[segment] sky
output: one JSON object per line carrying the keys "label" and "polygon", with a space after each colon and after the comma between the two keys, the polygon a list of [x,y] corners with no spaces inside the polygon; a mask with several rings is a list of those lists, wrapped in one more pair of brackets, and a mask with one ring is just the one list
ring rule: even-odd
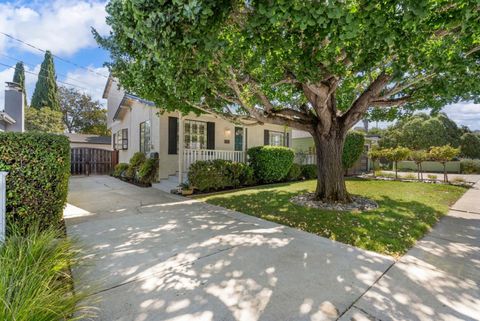
{"label": "sky", "polygon": [[[102,65],[109,60],[109,54],[97,45],[91,32],[92,26],[102,35],[109,33],[109,28],[105,21],[106,14],[105,9],[106,1],[96,0],[33,0],[29,1],[21,0],[14,1],[0,0],[0,31],[44,50],[49,50],[55,55],[71,62],[67,63],[59,59],[54,59],[57,76],[57,80],[73,85],[78,90],[89,94],[104,105],[105,101],[101,97],[108,73],[108,69]],[[14,70],[3,65],[14,66],[18,60],[22,60],[25,65],[26,71],[38,74],[45,53],[8,38],[0,33],[0,109],[3,109],[4,96],[3,83],[12,80]],[[465,125],[474,130],[480,130],[480,105],[469,102],[461,103],[447,106],[443,109],[452,119],[460,125]],[[27,96],[30,100],[37,79],[36,75],[26,73]],[[380,127],[384,127],[388,124],[382,123]]]}

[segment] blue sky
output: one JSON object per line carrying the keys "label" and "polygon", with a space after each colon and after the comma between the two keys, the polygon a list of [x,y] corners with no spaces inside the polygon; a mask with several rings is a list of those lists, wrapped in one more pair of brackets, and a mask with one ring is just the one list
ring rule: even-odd
{"label": "blue sky", "polygon": [[[105,22],[105,9],[106,1],[98,0],[41,0],[26,1],[22,0],[12,1],[0,0],[0,31],[6,33],[45,50],[49,49],[55,54],[79,65],[88,67],[96,72],[94,73],[56,59],[55,64],[58,80],[75,85],[78,90],[88,93],[95,99],[105,103],[101,97],[106,79],[96,74],[108,75],[108,71],[103,65],[108,59],[108,53],[98,47],[90,31],[92,26],[102,34],[108,33],[109,29]],[[25,61],[27,71],[38,73],[44,53],[21,44],[0,34],[0,63],[15,66],[16,59]],[[472,129],[480,129],[480,105],[467,102],[444,107],[444,111],[459,124],[468,126]],[[14,70],[0,65],[0,86],[6,81],[11,81]],[[26,74],[27,95],[30,97],[33,92],[37,77],[33,75]],[[0,110],[3,106],[3,91],[0,87]]]}

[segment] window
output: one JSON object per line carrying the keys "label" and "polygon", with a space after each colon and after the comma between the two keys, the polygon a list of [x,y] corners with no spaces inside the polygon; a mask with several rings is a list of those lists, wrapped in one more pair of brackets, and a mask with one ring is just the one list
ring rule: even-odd
{"label": "window", "polygon": [[115,140],[114,142],[114,146],[115,150],[127,150],[128,148],[128,129],[122,129],[118,131],[117,132],[114,136]]}
{"label": "window", "polygon": [[207,149],[207,123],[205,122],[186,120],[184,124],[184,147],[188,149]]}
{"label": "window", "polygon": [[278,132],[270,131],[269,134],[270,134],[269,139],[269,145],[274,146],[283,146],[284,144],[284,133],[280,132]]}
{"label": "window", "polygon": [[145,153],[149,153],[151,149],[151,145],[150,140],[151,142],[150,134],[150,130],[151,126],[150,125],[150,121],[147,121],[140,123],[139,129],[140,133],[139,138],[140,136],[140,152]]}

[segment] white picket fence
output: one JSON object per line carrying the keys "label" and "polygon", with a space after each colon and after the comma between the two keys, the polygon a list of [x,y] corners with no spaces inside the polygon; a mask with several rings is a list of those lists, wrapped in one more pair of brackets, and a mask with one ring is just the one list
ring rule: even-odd
{"label": "white picket fence", "polygon": [[0,172],[0,243],[3,243],[5,239],[6,225],[6,177],[8,173],[6,172]]}
{"label": "white picket fence", "polygon": [[301,165],[307,165],[316,164],[316,161],[317,159],[315,154],[300,153],[296,153],[295,156],[294,162]]}
{"label": "white picket fence", "polygon": [[232,161],[235,162],[242,162],[242,163],[246,161],[246,156],[244,151],[239,151],[217,150],[195,149],[184,149],[183,159],[184,165],[184,172],[188,172],[190,165],[198,161],[206,161],[219,159]]}

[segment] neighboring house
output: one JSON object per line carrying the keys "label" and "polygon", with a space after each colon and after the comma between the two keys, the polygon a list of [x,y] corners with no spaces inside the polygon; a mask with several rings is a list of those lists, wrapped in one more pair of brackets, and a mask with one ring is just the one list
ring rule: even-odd
{"label": "neighboring house", "polygon": [[183,116],[178,112],[168,112],[160,113],[160,109],[151,102],[125,92],[111,76],[106,85],[103,96],[108,102],[108,128],[111,129],[113,148],[119,151],[119,162],[128,162],[135,152],[142,152],[146,154],[158,153],[159,161],[159,180],[166,179],[172,176],[178,176],[178,181],[183,181],[190,165],[197,160],[223,159],[239,162],[246,162],[246,149],[256,146],[267,145],[274,145],[291,146],[291,130],[283,126],[270,124],[242,126],[231,123],[213,114],[203,114],[199,116],[193,113]]}
{"label": "neighboring house", "polygon": [[24,96],[23,92],[20,86],[16,83],[8,82],[5,91],[5,100],[4,111],[0,111],[0,132],[7,131],[20,132],[24,132],[24,119],[25,115]]}
{"label": "neighboring house", "polygon": [[[315,164],[316,162],[315,146],[314,144],[313,137],[307,132],[299,130],[292,130],[292,147],[296,153],[296,162],[300,163],[309,164]],[[365,137],[365,152],[353,167],[349,169],[349,173],[359,173],[366,172],[371,170],[371,166],[370,161],[367,155],[368,151],[372,145],[376,145],[379,137],[374,135],[368,135],[368,133]]]}
{"label": "neighboring house", "polygon": [[107,150],[112,150],[112,141],[110,136],[103,136],[86,134],[66,133],[63,135],[67,136],[70,142],[70,148],[93,148]]}

